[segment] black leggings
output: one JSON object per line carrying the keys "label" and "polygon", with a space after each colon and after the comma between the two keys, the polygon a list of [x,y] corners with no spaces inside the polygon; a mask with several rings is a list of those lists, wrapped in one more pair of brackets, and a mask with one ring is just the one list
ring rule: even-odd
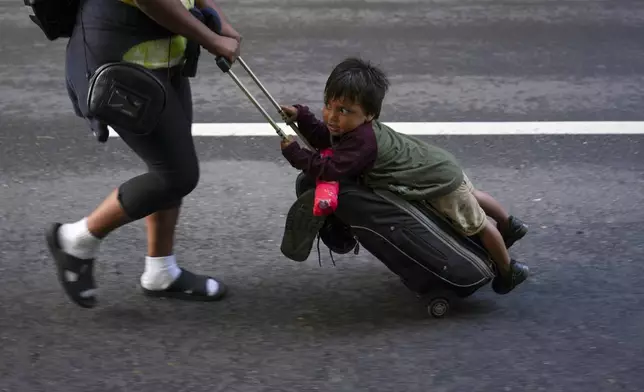
{"label": "black leggings", "polygon": [[[162,114],[157,127],[147,135],[138,135],[121,128],[113,127],[125,143],[147,164],[148,172],[126,181],[118,188],[118,198],[127,215],[135,221],[156,212],[179,206],[183,198],[197,186],[199,178],[199,166],[191,131],[193,118],[192,98],[189,79],[181,76],[179,68],[169,69],[161,69],[152,71],[164,85],[167,92],[166,109]],[[120,61],[124,52],[138,42],[158,38],[153,22],[137,10],[116,1],[89,0],[84,3],[83,19],[85,29],[78,23],[67,47],[66,68],[67,89],[76,114],[86,118],[87,112],[88,67],[91,74],[98,66],[107,62]],[[87,43],[87,52],[84,47],[83,32]]]}
{"label": "black leggings", "polygon": [[191,132],[192,122],[192,101],[189,80],[178,75],[168,81],[167,70],[158,74],[168,92],[166,108],[156,129],[148,135],[141,136],[123,129],[113,128],[128,146],[147,164],[148,172],[128,180],[119,187],[118,198],[127,215],[133,219],[139,219],[157,211],[178,207],[181,203],[182,198],[194,190],[199,180],[199,165]]}

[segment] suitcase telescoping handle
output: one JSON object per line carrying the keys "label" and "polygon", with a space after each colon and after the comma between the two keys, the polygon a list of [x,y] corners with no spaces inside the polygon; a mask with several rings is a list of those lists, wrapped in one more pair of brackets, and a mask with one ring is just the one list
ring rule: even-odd
{"label": "suitcase telescoping handle", "polygon": [[[287,135],[284,132],[249,91],[231,69],[231,65],[229,61],[222,56],[216,56],[216,63],[222,72],[229,74],[231,78],[257,108],[271,125],[282,139],[286,139]],[[299,138],[309,149],[314,150],[306,138],[300,132],[294,121],[289,121],[285,112],[281,109],[280,104],[276,101],[242,58],[241,55],[236,59],[269,100],[276,109],[284,121],[292,128]],[[206,25],[217,34],[221,34],[221,21],[217,12],[213,9],[208,9],[208,12],[204,14]]]}

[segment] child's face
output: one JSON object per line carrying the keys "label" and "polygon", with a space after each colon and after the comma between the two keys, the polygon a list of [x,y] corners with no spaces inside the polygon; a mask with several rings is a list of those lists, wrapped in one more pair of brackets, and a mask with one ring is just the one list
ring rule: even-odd
{"label": "child's face", "polygon": [[366,116],[361,106],[345,99],[334,99],[336,100],[331,100],[323,107],[323,119],[329,130],[333,136],[338,136],[351,131],[363,124],[372,120],[374,116]]}

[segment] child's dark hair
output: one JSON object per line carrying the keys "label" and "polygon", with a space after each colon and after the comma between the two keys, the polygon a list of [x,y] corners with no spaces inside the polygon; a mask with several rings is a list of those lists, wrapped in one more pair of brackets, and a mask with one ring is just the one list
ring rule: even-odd
{"label": "child's dark hair", "polygon": [[382,103],[388,90],[389,84],[388,78],[384,72],[367,61],[358,58],[350,57],[338,64],[333,70],[327,80],[324,91],[324,101],[327,102],[331,100],[340,98],[347,99],[361,106],[367,115],[372,115],[377,119],[380,115]]}

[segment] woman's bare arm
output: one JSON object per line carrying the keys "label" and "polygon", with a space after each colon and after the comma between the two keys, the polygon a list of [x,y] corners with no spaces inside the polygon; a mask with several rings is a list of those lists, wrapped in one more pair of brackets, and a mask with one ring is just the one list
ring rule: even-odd
{"label": "woman's bare arm", "polygon": [[212,54],[225,56],[229,61],[233,61],[237,55],[239,42],[231,38],[218,35],[191,14],[183,5],[179,0],[134,0],[139,8],[143,12],[156,22],[174,33],[185,37],[198,43]]}
{"label": "woman's bare arm", "polygon": [[195,5],[199,8],[204,8],[209,7],[215,10],[219,15],[222,25],[222,29],[221,34],[227,37],[230,37],[241,41],[242,37],[232,26],[228,20],[225,16],[221,7],[216,4],[214,0],[195,0]]}

